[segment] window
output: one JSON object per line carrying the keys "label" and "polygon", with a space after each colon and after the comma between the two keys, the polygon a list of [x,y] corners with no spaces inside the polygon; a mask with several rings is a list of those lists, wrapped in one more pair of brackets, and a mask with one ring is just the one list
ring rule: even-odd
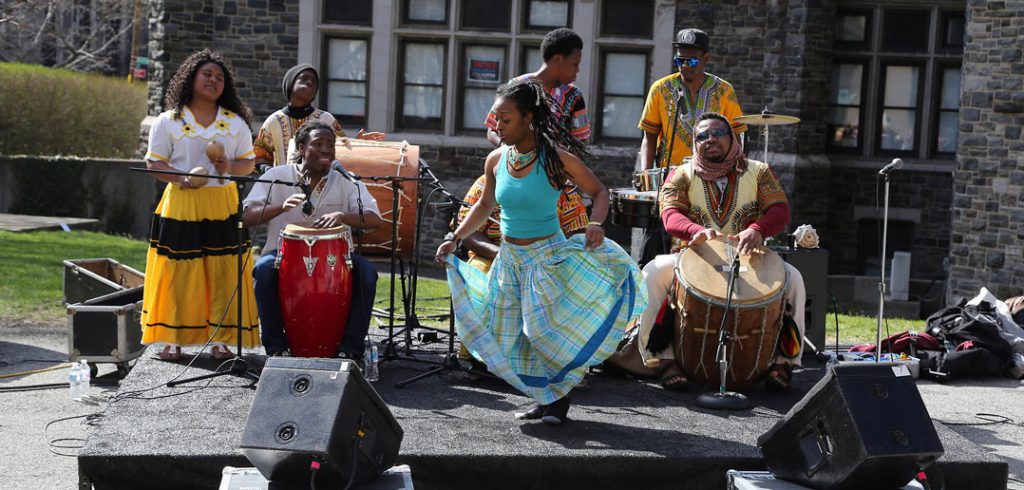
{"label": "window", "polygon": [[509,77],[505,74],[506,66],[506,47],[494,45],[465,45],[463,50],[461,70],[462,97],[458,98],[462,108],[461,129],[478,130],[483,131],[485,121],[494,101],[496,88]]}
{"label": "window", "polygon": [[860,148],[860,130],[862,110],[862,96],[864,84],[864,65],[859,63],[839,63],[833,65],[830,101],[830,109],[827,119],[829,137],[828,142],[829,146],[840,148]]}
{"label": "window", "polygon": [[372,25],[372,18],[373,2],[369,0],[323,0],[323,22],[330,24],[347,24]]}
{"label": "window", "polygon": [[958,117],[961,81],[961,69],[957,67],[947,67],[942,70],[942,75],[937,125],[938,129],[934,152],[949,154],[955,153],[957,149],[958,129]]}
{"label": "window", "polygon": [[853,153],[868,157],[890,154],[924,159],[947,158],[955,151],[958,121],[960,74],[964,28],[962,11],[945,11],[938,7],[924,8],[921,4],[902,6],[890,2],[871,8],[841,9],[837,12],[833,50],[835,54],[832,70],[826,140],[830,151]]}
{"label": "window", "polygon": [[404,128],[443,130],[444,78],[446,50],[445,44],[415,41],[407,41],[402,44],[400,70],[402,74],[399,83],[399,111],[397,125]]}
{"label": "window", "polygon": [[647,91],[647,77],[648,53],[604,52],[601,68],[603,74],[600,107],[602,108],[599,137],[608,138],[636,138],[639,132],[636,126],[638,115],[642,113]]}
{"label": "window", "polygon": [[361,126],[365,125],[365,118],[367,110],[367,65],[368,41],[364,39],[352,39],[330,38],[326,41],[326,78],[321,85],[327,110],[343,123],[350,123]]}
{"label": "window", "polygon": [[888,65],[884,67],[883,96],[881,115],[881,136],[879,140],[879,146],[882,150],[905,151],[911,151],[915,149],[917,124],[919,84],[921,69],[917,66],[895,65]]}
{"label": "window", "polygon": [[603,0],[601,4],[600,34],[606,36],[626,36],[651,38],[653,33],[654,7],[654,0]]}
{"label": "window", "polygon": [[462,11],[461,28],[510,31],[511,6],[511,0],[461,0]]}
{"label": "window", "polygon": [[448,25],[448,0],[404,0],[402,12],[403,14],[402,19],[403,23],[416,23]]}
{"label": "window", "polygon": [[523,25],[525,30],[536,30],[545,32],[558,27],[567,27],[571,25],[571,8],[572,2],[568,0],[545,1],[539,0],[526,0],[524,11],[524,20]]}
{"label": "window", "polygon": [[521,53],[521,60],[519,74],[532,72],[538,69],[544,61],[541,51],[539,46],[523,46]]}

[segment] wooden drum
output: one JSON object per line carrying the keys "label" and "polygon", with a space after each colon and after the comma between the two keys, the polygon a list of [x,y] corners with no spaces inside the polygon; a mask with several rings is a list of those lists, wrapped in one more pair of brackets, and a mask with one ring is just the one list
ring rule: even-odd
{"label": "wooden drum", "polygon": [[[732,243],[723,238],[702,243],[688,248],[680,254],[675,267],[674,306],[680,312],[673,337],[676,362],[689,379],[701,386],[718,387],[720,374],[716,358],[720,328],[725,308],[729,273],[736,250]],[[773,251],[766,250],[740,257],[741,270],[735,282],[733,299],[726,323],[731,336],[727,345],[728,363],[726,386],[728,390],[742,390],[754,384],[767,374],[775,359],[776,346],[781,329],[787,278],[783,259]]]}
{"label": "wooden drum", "polygon": [[398,256],[410,260],[414,252],[415,229],[417,217],[417,180],[398,182],[399,192],[398,211],[393,209],[393,182],[385,179],[372,180],[368,177],[419,177],[419,147],[405,142],[374,141],[349,138],[351,149],[339,140],[336,146],[336,157],[347,170],[360,177],[377,203],[383,222],[379,228],[356,239],[357,243],[361,242],[358,252],[362,255],[391,256],[392,222],[398,220],[397,241]]}

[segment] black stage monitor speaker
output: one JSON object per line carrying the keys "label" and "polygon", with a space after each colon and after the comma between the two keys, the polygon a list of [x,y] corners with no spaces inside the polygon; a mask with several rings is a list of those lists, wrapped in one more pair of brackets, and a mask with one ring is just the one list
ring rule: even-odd
{"label": "black stage monitor speaker", "polygon": [[356,365],[348,360],[274,357],[269,359],[263,370],[242,438],[241,451],[267,479],[273,482],[310,482],[312,463],[320,464],[315,481],[324,485],[344,486],[353,476],[356,484],[374,479],[395,464],[404,432],[375,390],[365,381]]}
{"label": "black stage monitor speaker", "polygon": [[913,479],[918,465],[927,466],[943,454],[943,448],[914,381],[906,367],[898,364],[866,363],[861,364],[832,366],[821,380],[777,423],[757,440],[769,470],[778,477],[818,489],[899,488]]}

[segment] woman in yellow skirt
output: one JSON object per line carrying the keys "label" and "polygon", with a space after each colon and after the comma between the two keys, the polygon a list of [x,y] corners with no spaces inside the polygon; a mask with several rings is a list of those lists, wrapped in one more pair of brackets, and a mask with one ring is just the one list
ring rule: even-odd
{"label": "woman in yellow skirt", "polygon": [[[149,169],[188,172],[200,166],[211,176],[205,184],[200,178],[152,173],[155,178],[168,183],[154,214],[147,258],[142,318],[143,344],[164,343],[160,359],[175,360],[181,359],[181,346],[210,344],[212,357],[226,360],[234,355],[226,346],[236,342],[240,323],[243,346],[252,347],[259,343],[258,321],[253,290],[251,248],[247,235],[243,240],[243,275],[241,284],[237,285],[237,217],[238,189],[232,181],[217,179],[217,175],[249,175],[254,169],[254,154],[250,130],[251,110],[237,97],[232,70],[219,53],[204,49],[188,57],[172,78],[164,102],[165,112],[159,115],[150,131],[146,162]],[[242,297],[242,319],[238,318],[236,293]],[[221,147],[224,155],[216,155]]]}

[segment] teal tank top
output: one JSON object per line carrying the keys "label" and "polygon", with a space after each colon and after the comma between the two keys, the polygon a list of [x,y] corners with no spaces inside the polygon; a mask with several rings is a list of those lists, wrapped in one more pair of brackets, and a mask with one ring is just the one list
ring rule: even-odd
{"label": "teal tank top", "polygon": [[501,210],[500,228],[502,235],[514,238],[534,238],[556,234],[560,229],[557,205],[562,190],[552,188],[543,167],[543,155],[539,156],[540,161],[534,163],[527,175],[521,178],[514,177],[509,173],[507,163],[508,148],[502,154],[495,172],[496,187],[495,196]]}

